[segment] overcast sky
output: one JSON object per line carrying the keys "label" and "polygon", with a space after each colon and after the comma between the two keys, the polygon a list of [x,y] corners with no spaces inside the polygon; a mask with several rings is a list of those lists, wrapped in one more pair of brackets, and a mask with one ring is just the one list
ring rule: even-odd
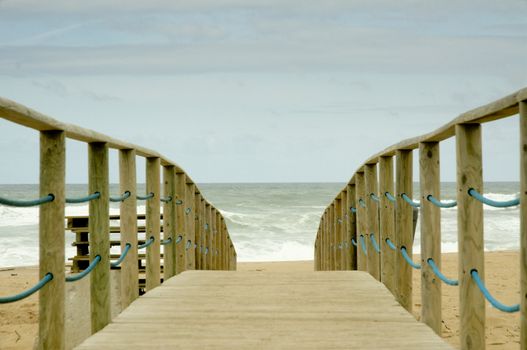
{"label": "overcast sky", "polygon": [[[383,148],[401,140],[431,131],[463,112],[527,86],[527,0],[480,1],[371,1],[343,1],[149,0],[91,0],[0,0],[0,94],[62,121],[83,126],[157,150],[182,166],[198,182],[294,182],[347,181],[360,163]],[[38,183],[38,134],[0,119],[0,155],[3,165],[0,172],[0,183]],[[484,126],[485,180],[518,180],[518,117]],[[68,182],[87,182],[86,147],[76,142],[68,142]],[[455,179],[453,141],[442,146],[442,178],[446,181]],[[112,153],[112,181],[117,182],[117,157]],[[138,180],[144,179],[142,168]]]}

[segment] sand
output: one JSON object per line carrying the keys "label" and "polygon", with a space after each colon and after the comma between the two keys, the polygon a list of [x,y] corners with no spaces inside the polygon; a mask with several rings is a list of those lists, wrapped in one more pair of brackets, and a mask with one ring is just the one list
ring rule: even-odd
{"label": "sand", "polygon": [[[36,294],[20,302],[9,304],[0,304],[0,349],[32,349],[34,341],[38,331],[38,296]],[[491,292],[501,301],[506,304],[513,304],[519,302],[519,252],[492,252],[486,253],[485,264],[487,285]],[[487,304],[486,314],[487,326],[487,349],[495,350],[510,349],[519,349],[519,314],[508,314],[500,312]],[[443,285],[443,337],[455,347],[459,349],[459,315],[458,288]],[[34,267],[21,267],[13,269],[0,269],[0,295],[9,295],[23,290],[37,282],[38,278],[38,269]],[[313,267],[313,261],[302,261],[298,262],[272,262],[238,263],[238,269],[244,271],[311,271]],[[457,254],[443,254],[443,272],[450,277],[455,277],[457,269]],[[414,306],[414,316],[419,320],[420,306],[420,273],[414,273],[414,290],[413,294]]]}

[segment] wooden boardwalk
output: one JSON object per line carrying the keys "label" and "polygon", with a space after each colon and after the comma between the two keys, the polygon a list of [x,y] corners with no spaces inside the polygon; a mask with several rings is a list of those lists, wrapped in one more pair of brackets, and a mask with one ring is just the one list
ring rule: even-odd
{"label": "wooden boardwalk", "polygon": [[425,349],[453,349],[427,326],[417,321],[395,301],[391,293],[380,283],[366,273],[357,271],[341,272],[267,272],[187,271],[167,281],[135,301],[110,324],[80,345],[77,349],[201,349]]}

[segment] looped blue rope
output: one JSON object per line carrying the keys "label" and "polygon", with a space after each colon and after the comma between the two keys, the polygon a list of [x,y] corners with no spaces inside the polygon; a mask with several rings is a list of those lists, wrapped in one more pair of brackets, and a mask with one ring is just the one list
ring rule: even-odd
{"label": "looped blue rope", "polygon": [[171,243],[172,242],[172,238],[171,237],[165,240],[161,240],[160,244],[162,245],[166,245]]}
{"label": "looped blue rope", "polygon": [[154,241],[155,239],[153,236],[149,238],[144,244],[138,245],[138,249],[142,249],[147,247],[151,245]]}
{"label": "looped blue rope", "polygon": [[177,239],[176,237],[176,242],[175,243],[177,244],[181,242],[183,238],[182,235],[178,235]]}
{"label": "looped blue rope", "polygon": [[207,223],[204,224],[204,229],[207,230],[209,229],[209,224]]}
{"label": "looped blue rope", "polygon": [[353,213],[356,213],[357,211],[358,210],[354,207],[350,207],[350,211]]}
{"label": "looped blue rope", "polygon": [[66,198],[64,202],[72,204],[77,203],[82,203],[90,201],[96,199],[100,198],[100,192],[95,192],[92,194],[84,197],[76,198]]}
{"label": "looped blue rope", "polygon": [[387,245],[388,245],[390,249],[395,250],[393,251],[397,250],[396,246],[393,243],[389,238],[386,238],[385,241]]}
{"label": "looped blue rope", "polygon": [[381,253],[380,248],[377,243],[375,237],[374,233],[370,234],[370,239],[374,248],[377,253]]}
{"label": "looped blue rope", "polygon": [[521,199],[517,198],[507,201],[495,201],[485,197],[474,189],[475,188],[471,188],[468,190],[468,194],[484,204],[495,207],[503,208],[507,207],[516,206],[520,204],[520,200]]}
{"label": "looped blue rope", "polygon": [[413,262],[413,261],[410,257],[407,252],[406,247],[402,246],[401,249],[401,253],[403,257],[409,265],[415,269],[421,269],[421,265],[417,263]]}
{"label": "looped blue rope", "polygon": [[120,196],[112,197],[111,195],[109,198],[110,202],[121,202],[130,197],[131,196],[131,192],[130,191],[126,191]]}
{"label": "looped blue rope", "polygon": [[2,197],[0,197],[0,204],[9,206],[20,207],[27,207],[39,205],[53,201],[56,197],[52,194],[49,194],[45,196],[38,199],[32,200],[19,200],[9,199]]}
{"label": "looped blue rope", "polygon": [[189,207],[187,207],[185,211],[186,214],[189,214],[191,212],[191,208]]}
{"label": "looped blue rope", "polygon": [[363,199],[361,199],[363,198],[359,199],[359,205],[364,208],[366,208],[366,205]]}
{"label": "looped blue rope", "polygon": [[180,199],[176,200],[175,204],[178,205],[182,205],[183,203],[184,202]]}
{"label": "looped blue rope", "polygon": [[427,200],[438,207],[443,208],[449,208],[456,207],[457,205],[457,201],[447,202],[442,202],[437,199],[433,196],[431,195],[426,196]]}
{"label": "looped blue rope", "polygon": [[414,201],[410,198],[404,193],[400,195],[403,199],[404,200],[413,207],[418,208],[420,207],[420,203]]}
{"label": "looped blue rope", "polygon": [[376,202],[378,203],[380,202],[380,198],[376,195],[374,193],[370,193],[370,198]]}
{"label": "looped blue rope", "polygon": [[138,195],[136,195],[136,198],[139,200],[148,200],[154,197],[154,193],[152,192],[150,192],[150,193],[144,196]]}
{"label": "looped blue rope", "polygon": [[74,282],[79,280],[83,278],[89,274],[96,266],[101,260],[101,258],[98,254],[85,270],[78,274],[69,276],[66,277],[66,282]]}
{"label": "looped blue rope", "polygon": [[192,244],[191,240],[187,240],[186,246],[185,248],[186,250],[190,249]]}
{"label": "looped blue rope", "polygon": [[396,198],[389,193],[390,192],[385,192],[385,195],[388,200],[394,203],[396,202]]}
{"label": "looped blue rope", "polygon": [[362,236],[361,234],[359,238],[361,243],[361,247],[363,251],[363,252],[366,256],[368,255],[367,252],[366,244],[364,238],[363,234]]}
{"label": "looped blue rope", "polygon": [[132,247],[130,243],[126,243],[125,247],[121,254],[121,255],[117,261],[111,263],[111,267],[117,267],[123,262],[131,247]]}
{"label": "looped blue rope", "polygon": [[459,284],[458,280],[455,280],[447,278],[439,269],[431,257],[427,261],[427,262],[436,276],[441,280],[447,284],[452,286],[456,286]]}
{"label": "looped blue rope", "polygon": [[37,284],[30,288],[22,292],[15,295],[4,297],[0,297],[0,304],[7,303],[15,302],[26,298],[38,291],[53,279],[53,274],[49,273],[47,273]]}
{"label": "looped blue rope", "polygon": [[209,251],[209,250],[208,246],[206,249],[205,247],[205,255],[207,255]]}
{"label": "looped blue rope", "polygon": [[166,203],[168,203],[172,201],[172,196],[167,196],[169,197],[164,197],[160,198],[160,201]]}
{"label": "looped blue rope", "polygon": [[353,246],[357,247],[357,244],[354,238],[353,240],[352,238],[351,242],[353,245]]}
{"label": "looped blue rope", "polygon": [[517,312],[521,309],[519,304],[517,304],[510,306],[505,305],[501,303],[492,296],[483,283],[480,278],[477,270],[472,268],[471,275],[473,279],[484,296],[491,304],[493,306],[499,310],[505,312],[512,313]]}

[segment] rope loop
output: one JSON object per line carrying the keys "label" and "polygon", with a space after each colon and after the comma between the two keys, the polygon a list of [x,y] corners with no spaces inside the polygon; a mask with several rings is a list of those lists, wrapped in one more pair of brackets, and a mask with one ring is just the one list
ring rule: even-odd
{"label": "rope loop", "polygon": [[357,211],[358,210],[354,207],[352,206],[351,205],[350,210],[352,213],[356,213]]}
{"label": "rope loop", "polygon": [[4,297],[0,297],[0,304],[15,302],[26,298],[38,291],[42,288],[49,282],[53,279],[53,274],[49,273],[47,273],[37,284],[30,288],[22,292],[15,295]]}
{"label": "rope loop", "polygon": [[362,235],[360,235],[361,248],[362,248],[363,252],[366,256],[368,255],[367,252],[366,244],[364,238],[364,236]]}
{"label": "rope loop", "polygon": [[172,242],[172,238],[170,236],[169,238],[165,240],[161,240],[160,244],[162,245],[166,245],[171,243]]}
{"label": "rope loop", "polygon": [[130,243],[126,243],[125,247],[121,254],[121,255],[117,261],[111,263],[111,267],[118,267],[124,260],[126,256],[131,248],[132,247]]}
{"label": "rope loop", "polygon": [[366,205],[363,199],[361,199],[363,198],[359,199],[359,204],[362,208],[366,208]]}
{"label": "rope loop", "polygon": [[520,306],[521,305],[517,304],[510,306],[505,305],[501,303],[492,296],[481,280],[477,270],[473,268],[470,273],[473,279],[484,296],[489,302],[493,306],[499,310],[504,312],[511,313],[517,312],[520,310]]}
{"label": "rope loop", "polygon": [[79,280],[83,278],[89,274],[96,266],[101,260],[100,254],[99,256],[98,254],[85,270],[78,274],[69,276],[66,277],[66,282],[74,282]]}
{"label": "rope loop", "polygon": [[191,240],[187,240],[186,246],[185,248],[186,250],[190,249],[190,248],[192,244]]}
{"label": "rope loop", "polygon": [[100,198],[100,192],[95,192],[92,194],[84,197],[76,198],[66,198],[65,201],[67,203],[72,204],[88,202],[89,201]]}
{"label": "rope loop", "polygon": [[421,269],[421,265],[417,263],[413,262],[413,261],[408,254],[408,253],[405,246],[402,246],[401,249],[401,253],[403,257],[409,265],[413,268],[418,270]]}
{"label": "rope loop", "polygon": [[492,200],[484,196],[477,191],[473,188],[468,189],[468,194],[472,197],[481,202],[485,204],[493,207],[504,208],[509,207],[516,206],[520,204],[520,199],[518,198],[506,201],[498,201]]}
{"label": "rope loop", "polygon": [[400,194],[404,201],[405,201],[413,207],[418,208],[420,207],[420,203],[414,201],[405,194],[407,193]]}
{"label": "rope loop", "polygon": [[172,201],[172,196],[167,196],[169,197],[164,197],[160,198],[160,201],[166,203],[168,203]]}
{"label": "rope loop", "polygon": [[176,241],[175,243],[177,244],[181,242],[183,238],[183,237],[182,235],[178,235],[177,239],[176,237]]}
{"label": "rope loop", "polygon": [[189,214],[191,212],[191,208],[189,207],[187,207],[185,211],[186,214]]}
{"label": "rope loop", "polygon": [[370,193],[370,198],[374,201],[378,203],[380,202],[380,198],[376,195],[374,193]]}
{"label": "rope loop", "polygon": [[374,248],[377,253],[381,253],[380,247],[378,245],[376,241],[375,236],[372,232],[370,235],[370,239]]}
{"label": "rope loop", "polygon": [[436,276],[441,280],[447,284],[453,286],[458,286],[459,283],[458,280],[455,280],[447,278],[439,269],[432,258],[428,258],[427,262]]}
{"label": "rope loop", "polygon": [[152,235],[144,244],[138,245],[138,249],[142,249],[147,247],[151,245],[154,241],[155,239]]}
{"label": "rope loop", "polygon": [[4,198],[5,197],[0,197],[0,204],[8,206],[19,207],[27,207],[41,205],[45,203],[52,202],[55,198],[54,194],[49,194],[45,196],[37,199],[31,200],[19,200]]}
{"label": "rope loop", "polygon": [[120,196],[112,197],[111,195],[109,198],[110,202],[123,202],[123,201],[131,196],[131,192],[130,191],[126,191]]}
{"label": "rope loop", "polygon": [[385,192],[385,197],[390,201],[394,203],[396,202],[396,198],[389,193],[390,192]]}
{"label": "rope loop", "polygon": [[175,204],[178,205],[182,205],[183,203],[184,202],[180,199],[179,199],[175,201]]}
{"label": "rope loop", "polygon": [[396,250],[397,250],[396,246],[393,243],[389,238],[386,238],[385,241],[389,248],[395,251]]}
{"label": "rope loop", "polygon": [[150,193],[144,196],[138,195],[136,195],[136,198],[139,200],[148,200],[154,197],[154,193],[152,192],[150,192]]}
{"label": "rope loop", "polygon": [[430,202],[438,207],[443,208],[452,208],[457,206],[457,201],[447,202],[442,202],[431,195],[429,195],[425,198]]}
{"label": "rope loop", "polygon": [[356,243],[355,239],[352,238],[351,242],[353,245],[353,246],[357,247],[357,241]]}

